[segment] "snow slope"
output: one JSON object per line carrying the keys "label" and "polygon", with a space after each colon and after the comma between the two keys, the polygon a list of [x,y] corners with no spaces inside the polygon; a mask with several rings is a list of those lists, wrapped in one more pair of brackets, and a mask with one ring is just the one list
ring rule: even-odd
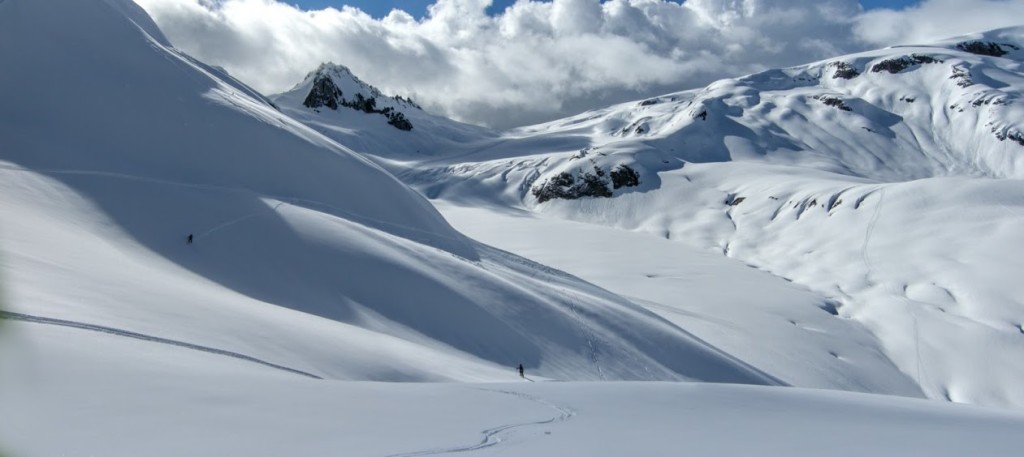
{"label": "snow slope", "polygon": [[900,372],[881,350],[877,339],[856,321],[835,318],[837,302],[780,278],[720,255],[661,238],[597,225],[541,217],[525,211],[513,212],[484,207],[457,206],[439,200],[438,207],[449,221],[465,233],[483,241],[566,271],[571,271],[588,281],[625,296],[718,347],[791,385],[796,386],[923,397],[914,380]]}
{"label": "snow slope", "polygon": [[20,369],[0,372],[2,385],[31,385],[10,396],[10,390],[0,390],[0,441],[4,450],[20,456],[77,455],[132,456],[196,455],[229,456],[317,455],[391,456],[438,455],[554,455],[579,456],[664,455],[764,455],[907,456],[1013,455],[1019,447],[1019,431],[1024,425],[1024,415],[1012,412],[928,401],[841,392],[718,384],[636,382],[379,383],[314,380],[202,353],[78,330],[16,322],[6,326],[8,343],[14,337],[33,350],[20,359],[3,358]]}
{"label": "snow slope", "polygon": [[[626,300],[577,279],[469,240],[451,228],[429,203],[376,165],[276,110],[268,101],[220,73],[173,50],[137,5],[125,0],[7,0],[0,4],[0,79],[4,103],[0,105],[0,245],[9,291],[9,318],[66,325],[136,339],[185,344],[248,358],[325,378],[399,381],[508,379],[519,362],[539,376],[566,379],[609,379],[698,380],[761,383],[778,382]],[[595,334],[609,345],[598,348],[591,343]]]}
{"label": "snow slope", "polygon": [[[931,398],[996,405],[1024,405],[1024,390],[1017,381],[1024,375],[1024,291],[1014,277],[1023,269],[1020,239],[1024,192],[1020,185],[1024,158],[1024,70],[1024,28],[1009,28],[920,45],[888,48],[716,82],[707,87],[609,107],[551,123],[514,130],[469,146],[437,146],[438,153],[419,160],[394,160],[382,149],[373,157],[428,197],[470,207],[517,208],[546,217],[575,220],[648,234],[723,254],[806,287],[824,299],[835,302],[838,316],[864,325],[877,340],[882,351]],[[562,252],[560,242],[536,236],[537,248],[502,238],[499,224],[475,235],[517,252],[553,263]],[[564,266],[568,271],[587,277],[586,269]],[[602,283],[613,291],[628,294],[630,289]],[[726,337],[711,344],[729,344]]]}
{"label": "snow slope", "polygon": [[[759,232],[742,224],[764,216],[761,205],[723,207],[732,175],[705,163],[664,173],[664,189],[599,200],[531,202],[514,182],[520,172],[538,174],[550,161],[534,158],[503,160],[514,172],[441,182],[430,189],[461,203],[492,202],[488,209],[443,208],[453,218],[485,239],[506,228],[518,234],[501,241],[516,251],[561,246],[535,255],[633,297],[628,299],[576,277],[462,236],[423,198],[379,167],[276,108],[274,103],[221,72],[174,51],[143,12],[128,0],[0,0],[0,274],[4,280],[0,325],[0,451],[23,455],[436,455],[457,453],[559,455],[763,454],[906,455],[1008,454],[1018,447],[1019,413],[902,398],[782,388],[786,384],[920,396],[910,377],[891,366],[892,340],[862,314],[876,309],[856,300],[873,292],[886,299],[889,278],[875,243],[893,243],[884,224],[904,222],[879,209],[868,220],[867,287],[835,300],[810,270],[772,263],[772,246],[822,240],[816,229]],[[497,136],[451,124],[469,134],[446,143],[424,129],[394,129],[378,112],[338,112],[373,126],[362,147],[401,142],[402,134],[413,133],[430,149],[426,164],[411,163],[415,149],[395,149],[401,160],[378,159],[410,180],[472,169],[451,159],[579,142],[578,134]],[[801,287],[714,255],[643,234],[530,217],[512,221],[494,201],[518,195],[520,205],[552,215],[651,231],[658,236],[719,243],[730,256],[766,254],[766,268],[790,268],[815,287]],[[793,172],[799,179],[764,178],[772,191],[825,192],[835,183],[833,174]],[[620,266],[586,265],[600,255],[557,258],[560,254],[617,243],[651,258],[639,260],[619,251]],[[935,289],[905,287],[914,300],[934,300]],[[578,382],[587,380],[716,381],[719,385],[673,382]],[[988,384],[968,384],[956,394],[988,393]],[[699,197],[681,206],[672,184]],[[308,118],[304,120],[333,136],[342,131]],[[528,379],[517,379],[512,366],[524,363]],[[867,197],[874,182],[855,177]],[[910,198],[885,188],[897,203]],[[690,289],[693,300],[672,299]],[[753,242],[776,235],[777,244]],[[760,294],[759,307],[744,310]]]}

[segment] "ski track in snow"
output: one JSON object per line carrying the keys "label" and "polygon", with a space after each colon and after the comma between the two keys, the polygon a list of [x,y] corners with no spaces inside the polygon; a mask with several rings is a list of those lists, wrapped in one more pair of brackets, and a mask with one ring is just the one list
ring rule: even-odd
{"label": "ski track in snow", "polygon": [[115,328],[73,321],[24,314],[5,311],[0,311],[0,320],[6,320],[26,322],[38,324],[59,326],[103,333],[184,348],[233,358],[308,377],[316,379],[324,379],[314,374],[265,361],[254,357],[238,353],[171,339],[153,336]]}
{"label": "ski track in snow", "polygon": [[212,234],[220,230],[239,223],[249,219],[269,214],[275,212],[279,207],[285,203],[284,201],[279,202],[271,208],[248,214],[228,221],[218,225],[198,235],[196,238],[203,238]]}
{"label": "ski track in snow", "polygon": [[520,392],[506,390],[484,389],[476,389],[478,390],[512,396],[540,404],[558,412],[558,415],[546,420],[503,425],[482,431],[483,438],[478,442],[471,445],[449,448],[418,451],[406,453],[388,455],[388,457],[414,457],[471,452],[492,447],[503,443],[502,434],[513,430],[531,426],[537,426],[565,422],[577,415],[576,411],[566,407],[558,405],[538,397]]}
{"label": "ski track in snow", "polygon": [[589,358],[591,362],[596,368],[599,376],[602,380],[606,379],[600,364],[598,347],[595,343],[595,338],[592,330],[585,323],[579,313],[577,304],[579,301],[577,295],[572,293],[567,290],[563,290],[569,297],[569,307],[580,329],[581,336],[583,336],[587,343],[587,349],[589,353]]}
{"label": "ski track in snow", "polygon": [[866,275],[869,280],[872,274],[873,267],[869,253],[869,246],[872,236],[881,214],[883,200],[884,200],[885,189],[884,187],[879,190],[879,196],[878,201],[874,204],[876,205],[875,210],[865,232],[864,239],[861,250],[861,256],[866,268]]}
{"label": "ski track in snow", "polygon": [[[563,287],[561,291],[566,299],[566,303],[579,329],[580,334],[587,344],[585,348],[588,354],[588,358],[594,366],[601,380],[607,380],[601,366],[599,357],[600,351],[596,341],[596,334],[586,323],[578,311],[578,307],[581,302],[578,295]],[[502,256],[507,259],[531,268],[530,279],[534,281],[544,281],[537,277],[542,271],[547,274],[565,274],[557,270],[554,270],[549,267],[537,264],[535,266],[532,261],[525,263],[514,256],[506,256]],[[649,370],[645,365],[645,370]]]}

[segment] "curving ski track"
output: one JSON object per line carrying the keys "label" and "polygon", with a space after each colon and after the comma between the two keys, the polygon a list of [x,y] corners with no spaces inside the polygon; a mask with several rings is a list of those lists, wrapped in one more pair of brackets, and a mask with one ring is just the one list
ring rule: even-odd
{"label": "curving ski track", "polygon": [[577,295],[567,290],[563,289],[569,298],[569,306],[574,318],[579,326],[581,336],[586,340],[589,358],[592,364],[596,367],[598,374],[602,380],[606,379],[600,364],[599,354],[599,350],[595,342],[595,337],[593,331],[586,324],[578,312],[578,305],[579,301]]}
{"label": "curving ski track", "polygon": [[233,358],[308,377],[316,379],[323,379],[322,377],[303,371],[268,362],[251,356],[229,351],[166,338],[159,337],[103,326],[59,319],[36,316],[5,311],[0,311],[0,319],[66,327],[103,333],[157,343],[181,347],[189,349]]}
{"label": "curving ski track", "polygon": [[559,415],[547,420],[503,425],[482,431],[483,438],[475,444],[464,446],[432,450],[416,451],[408,453],[392,454],[387,457],[414,457],[471,452],[495,446],[503,441],[501,435],[505,432],[519,428],[557,423],[567,421],[576,415],[575,411],[566,407],[560,406],[543,399],[524,393],[504,390],[478,389],[483,391],[509,395],[537,403],[557,411]]}
{"label": "curving ski track", "polygon": [[861,249],[861,257],[867,271],[867,276],[870,277],[874,268],[869,255],[869,245],[880,217],[885,194],[885,187],[883,187],[878,191],[879,197],[875,209],[866,229],[864,238]]}

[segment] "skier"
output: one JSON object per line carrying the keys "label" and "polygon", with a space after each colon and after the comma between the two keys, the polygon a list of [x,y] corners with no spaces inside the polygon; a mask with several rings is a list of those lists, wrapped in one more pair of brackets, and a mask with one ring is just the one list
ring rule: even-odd
{"label": "skier", "polygon": [[192,244],[193,242],[193,234],[190,233],[187,237],[186,242],[188,244]]}
{"label": "skier", "polygon": [[522,364],[519,364],[518,369],[518,370],[520,377],[525,379],[524,372],[524,368]]}

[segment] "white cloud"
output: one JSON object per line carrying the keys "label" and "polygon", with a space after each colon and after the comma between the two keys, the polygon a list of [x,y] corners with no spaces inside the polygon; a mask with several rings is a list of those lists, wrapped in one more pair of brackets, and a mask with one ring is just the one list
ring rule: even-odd
{"label": "white cloud", "polygon": [[944,37],[957,32],[989,28],[1023,17],[1024,0],[929,0],[916,9],[864,13],[856,0],[688,0],[682,4],[661,0],[590,0],[518,1],[503,14],[491,18],[484,13],[491,0],[438,0],[421,21],[397,10],[380,21],[350,7],[307,12],[274,0],[135,0],[151,14],[174,45],[203,60],[226,68],[233,74],[267,94],[288,89],[324,60],[347,65],[358,75],[389,93],[411,95],[427,108],[464,121],[506,127],[542,121],[614,103],[665,92],[702,86],[716,79],[820,59],[873,46]]}
{"label": "white cloud", "polygon": [[870,11],[858,17],[855,23],[855,32],[865,42],[878,45],[926,43],[932,40],[1005,27],[1024,24],[1024,0],[929,0],[917,6],[898,11],[887,9]]}

